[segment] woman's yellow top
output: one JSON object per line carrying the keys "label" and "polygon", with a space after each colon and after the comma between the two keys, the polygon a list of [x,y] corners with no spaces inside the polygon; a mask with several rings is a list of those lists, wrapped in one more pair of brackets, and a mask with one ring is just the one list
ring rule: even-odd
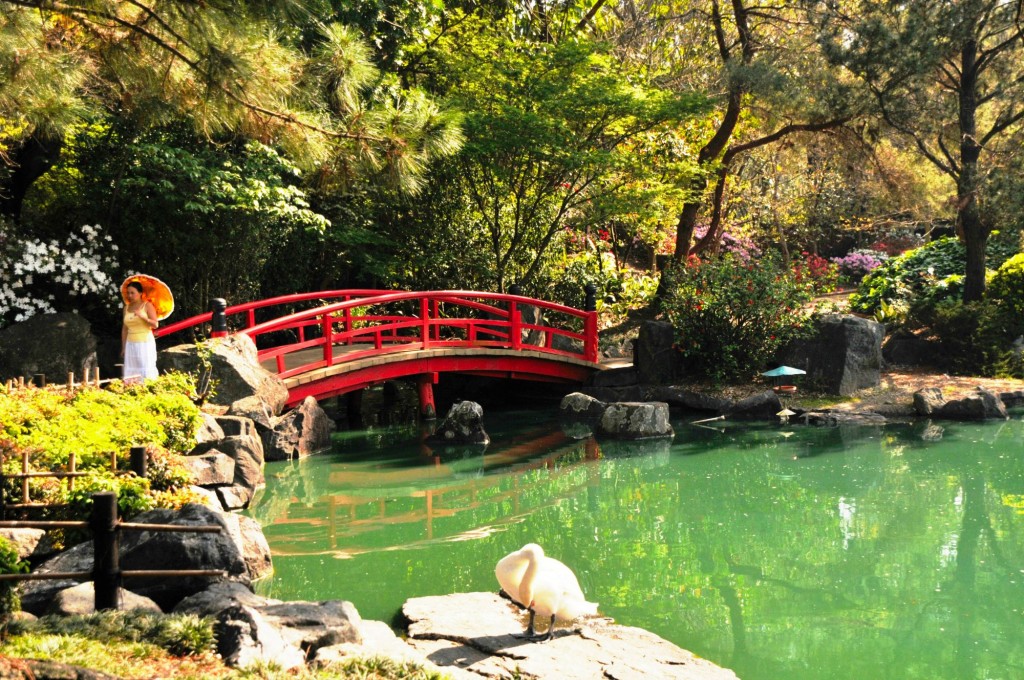
{"label": "woman's yellow top", "polygon": [[153,337],[151,328],[148,323],[141,318],[135,313],[125,308],[123,321],[128,330],[126,338],[127,342],[143,342],[147,341]]}

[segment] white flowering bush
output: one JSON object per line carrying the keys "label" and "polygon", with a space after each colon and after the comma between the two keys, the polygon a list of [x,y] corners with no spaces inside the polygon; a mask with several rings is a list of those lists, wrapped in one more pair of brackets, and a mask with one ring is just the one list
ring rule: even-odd
{"label": "white flowering bush", "polygon": [[0,252],[0,327],[26,320],[34,315],[62,311],[78,311],[81,306],[98,306],[111,311],[120,299],[115,293],[117,284],[108,272],[115,271],[117,246],[110,235],[104,233],[100,225],[83,225],[79,231],[68,236],[64,242],[8,239],[0,237],[0,243],[5,245]]}

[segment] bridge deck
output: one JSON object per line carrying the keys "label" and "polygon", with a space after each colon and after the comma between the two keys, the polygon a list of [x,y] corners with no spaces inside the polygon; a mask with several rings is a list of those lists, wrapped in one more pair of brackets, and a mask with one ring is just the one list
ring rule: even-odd
{"label": "bridge deck", "polygon": [[[507,357],[530,358],[546,361],[554,361],[593,370],[595,364],[569,356],[554,356],[550,353],[528,350],[514,350],[495,348],[455,348],[413,349],[364,358],[352,361],[344,361],[344,355],[365,351],[373,346],[368,344],[333,344],[333,353],[335,365],[316,369],[284,379],[285,386],[290,390],[296,387],[334,376],[399,362],[447,357],[464,357],[478,359],[484,357]],[[323,348],[314,348],[286,354],[284,358],[285,371],[311,363],[323,357]],[[611,359],[599,364],[599,370],[631,365],[628,360]],[[262,365],[271,372],[277,372],[276,359],[263,360]]]}

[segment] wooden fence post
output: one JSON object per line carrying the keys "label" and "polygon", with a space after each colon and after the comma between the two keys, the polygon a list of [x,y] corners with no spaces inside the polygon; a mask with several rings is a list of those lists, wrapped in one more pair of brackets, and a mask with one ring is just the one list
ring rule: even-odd
{"label": "wooden fence post", "polygon": [[130,460],[129,469],[139,477],[145,479],[148,475],[148,459],[146,446],[135,446],[130,448]]}
{"label": "wooden fence post", "polygon": [[94,603],[96,611],[117,609],[120,583],[119,552],[117,504],[117,495],[111,491],[93,494],[93,507],[90,519],[90,527],[93,533],[94,551],[94,567],[93,571],[94,591]]}

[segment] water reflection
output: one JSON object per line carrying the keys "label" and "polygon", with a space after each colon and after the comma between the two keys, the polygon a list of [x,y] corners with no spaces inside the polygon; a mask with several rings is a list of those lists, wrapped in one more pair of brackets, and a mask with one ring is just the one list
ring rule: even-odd
{"label": "water reflection", "polygon": [[897,427],[819,429],[777,424],[700,428],[678,423],[674,442],[598,442],[528,415],[488,429],[493,443],[483,451],[435,451],[420,446],[420,432],[407,429],[344,435],[333,455],[268,466],[268,488],[251,512],[263,523],[275,555],[276,577],[260,586],[264,593],[283,598],[350,598],[365,617],[388,620],[407,597],[494,588],[493,566],[502,555],[532,540],[576,569],[588,598],[622,623],[644,627],[738,672],[742,678],[925,678],[1012,677],[1024,664],[1024,540],[1024,423],[961,425],[924,423]]}

